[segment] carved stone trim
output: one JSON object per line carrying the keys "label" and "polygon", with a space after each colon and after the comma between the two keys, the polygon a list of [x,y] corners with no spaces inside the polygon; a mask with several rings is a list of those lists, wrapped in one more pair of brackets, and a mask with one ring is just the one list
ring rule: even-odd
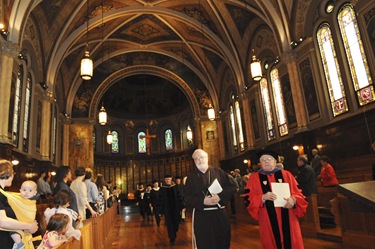
{"label": "carved stone trim", "polygon": [[10,42],[9,42],[5,40],[1,37],[0,38],[0,54],[1,56],[5,56],[15,58],[18,56],[21,49],[20,48],[17,44]]}

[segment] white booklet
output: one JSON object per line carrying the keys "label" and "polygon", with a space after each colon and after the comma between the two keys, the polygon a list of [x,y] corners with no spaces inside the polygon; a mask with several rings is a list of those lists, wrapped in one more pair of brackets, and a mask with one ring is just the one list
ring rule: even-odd
{"label": "white booklet", "polygon": [[277,207],[284,207],[286,203],[286,199],[285,201],[284,198],[288,198],[291,196],[290,192],[289,183],[282,183],[272,182],[271,185],[272,192],[277,196],[276,200],[274,202],[274,206]]}
{"label": "white booklet", "polygon": [[211,194],[216,194],[221,193],[223,189],[222,188],[220,184],[216,178],[212,183],[210,187],[208,189]]}

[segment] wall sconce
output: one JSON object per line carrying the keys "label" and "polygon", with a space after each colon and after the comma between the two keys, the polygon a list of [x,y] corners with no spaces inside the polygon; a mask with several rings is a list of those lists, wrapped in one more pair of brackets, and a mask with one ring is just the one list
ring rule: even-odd
{"label": "wall sconce", "polygon": [[251,160],[249,159],[244,159],[243,163],[244,161],[244,164],[247,164],[247,167],[250,168],[251,166]]}
{"label": "wall sconce", "polygon": [[0,33],[2,37],[6,40],[7,40],[9,33],[5,28],[5,25],[2,23],[0,23]]}
{"label": "wall sconce", "polygon": [[209,107],[207,111],[208,116],[209,120],[215,120],[215,111],[212,105],[210,104],[209,103]]}
{"label": "wall sconce", "polygon": [[190,141],[192,141],[193,137],[193,135],[190,125],[188,125],[187,128],[187,132],[186,136],[187,134],[187,139]]}
{"label": "wall sconce", "polygon": [[304,146],[302,145],[295,145],[291,148],[293,148],[293,150],[298,151],[298,155],[304,155],[305,154],[304,151]]}
{"label": "wall sconce", "polygon": [[106,138],[108,144],[112,144],[113,140],[113,138],[111,130],[109,130],[107,135]]}
{"label": "wall sconce", "polygon": [[104,126],[105,125],[107,124],[107,114],[105,109],[103,105],[102,105],[101,109],[100,109],[98,118],[99,122],[99,124]]}
{"label": "wall sconce", "polygon": [[15,166],[19,164],[19,160],[14,158],[14,160],[13,158],[11,162],[13,166]]}
{"label": "wall sconce", "polygon": [[325,10],[327,14],[329,14],[333,11],[334,7],[334,2],[332,1],[328,1],[325,7]]}
{"label": "wall sconce", "polygon": [[47,90],[48,88],[48,86],[46,82],[39,82],[39,83],[44,90]]}
{"label": "wall sconce", "polygon": [[252,53],[252,60],[250,64],[250,68],[251,76],[254,81],[258,81],[260,80],[262,76],[262,72],[261,65],[260,61],[257,59],[253,48]]}

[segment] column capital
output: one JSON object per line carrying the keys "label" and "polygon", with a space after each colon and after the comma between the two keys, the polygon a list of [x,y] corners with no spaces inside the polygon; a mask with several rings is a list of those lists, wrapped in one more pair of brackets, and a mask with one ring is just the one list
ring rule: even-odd
{"label": "column capital", "polygon": [[7,41],[3,39],[4,38],[0,36],[0,55],[9,57],[13,58],[17,58],[18,55],[21,50],[18,44]]}

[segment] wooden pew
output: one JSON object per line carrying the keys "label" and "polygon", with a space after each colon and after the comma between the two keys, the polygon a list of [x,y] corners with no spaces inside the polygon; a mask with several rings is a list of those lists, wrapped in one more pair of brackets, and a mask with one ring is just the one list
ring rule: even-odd
{"label": "wooden pew", "polygon": [[104,244],[109,234],[114,223],[114,221],[117,215],[117,206],[115,203],[111,208],[107,209],[104,213],[98,217],[88,219],[83,222],[83,226],[80,228],[82,235],[80,240],[73,239],[69,239],[69,241],[56,248],[61,249],[100,249],[104,248]]}

